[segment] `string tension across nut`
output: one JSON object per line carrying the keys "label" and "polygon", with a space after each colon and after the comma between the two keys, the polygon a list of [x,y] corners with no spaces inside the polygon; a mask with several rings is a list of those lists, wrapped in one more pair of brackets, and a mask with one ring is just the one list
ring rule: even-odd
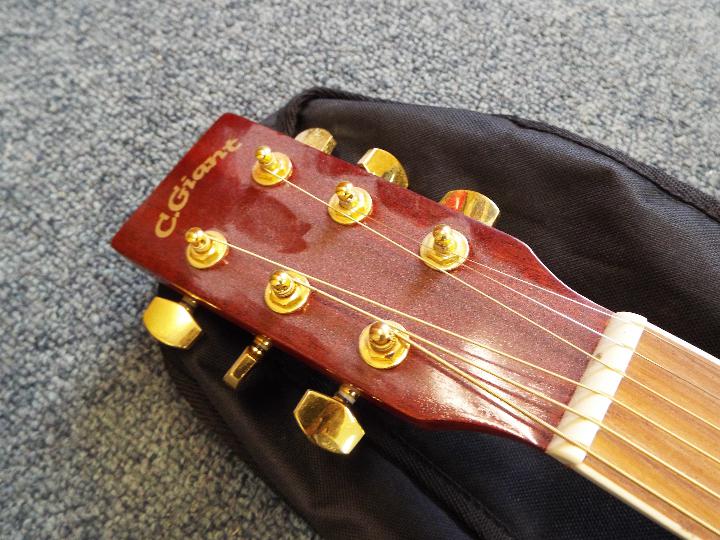
{"label": "string tension across nut", "polygon": [[185,232],[185,239],[187,243],[186,252],[186,258],[189,264],[195,268],[200,269],[207,269],[219,263],[226,255],[228,251],[227,241],[224,235],[218,231],[212,230],[205,231],[198,227],[192,227]]}
{"label": "string tension across nut", "polygon": [[372,199],[369,193],[365,189],[355,186],[350,181],[342,181],[337,184],[334,194],[331,197],[328,203],[328,212],[331,218],[336,222],[345,225],[351,225],[363,220],[372,212]]}
{"label": "string tension across nut", "polygon": [[420,247],[420,255],[423,261],[429,267],[437,270],[448,271],[455,269],[465,263],[469,254],[469,244],[467,238],[460,232],[444,224],[438,224],[433,229],[422,241]]}
{"label": "string tension across nut", "polygon": [[287,314],[295,312],[303,308],[307,302],[311,292],[307,278],[301,274],[287,270],[277,270],[271,274],[265,289],[264,298],[266,305],[273,311],[280,314]]}
{"label": "string tension across nut", "polygon": [[258,146],[255,154],[256,162],[253,166],[252,173],[252,177],[255,182],[264,186],[271,186],[282,182],[291,176],[293,168],[292,162],[288,156],[280,152],[274,152],[267,146]]}

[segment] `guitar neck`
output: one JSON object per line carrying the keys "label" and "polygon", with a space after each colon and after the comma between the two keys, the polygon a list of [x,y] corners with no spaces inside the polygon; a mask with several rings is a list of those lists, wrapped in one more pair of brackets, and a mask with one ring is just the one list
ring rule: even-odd
{"label": "guitar neck", "polygon": [[[678,338],[629,314],[618,314],[610,324],[594,355],[625,370],[625,376],[609,373],[607,367],[591,362],[582,381],[595,388],[605,388],[615,399],[606,401],[579,388],[569,404],[603,423],[603,429],[567,411],[558,428],[587,444],[587,453],[556,436],[549,445],[547,452],[649,517],[682,537],[716,538],[720,536],[720,516],[717,495],[720,491],[717,450],[720,446],[720,422],[717,414],[720,391],[720,361]],[[626,434],[632,445],[618,438],[615,433]]]}
{"label": "guitar neck", "polygon": [[[211,127],[113,238],[113,247],[188,297],[184,303],[160,302],[144,317],[162,338],[188,347],[201,331],[188,312],[199,302],[259,336],[259,343],[283,349],[342,384],[335,398],[308,392],[295,411],[299,426],[314,441],[332,440],[332,451],[349,452],[363,434],[347,408],[360,395],[415,423],[429,427],[481,430],[513,437],[544,450],[682,536],[720,537],[720,519],[715,511],[720,501],[720,423],[715,419],[720,391],[719,361],[630,314],[613,314],[568,288],[519,240],[308,146],[239,117],[225,114]],[[227,375],[235,388],[245,372],[231,368]],[[241,366],[255,365],[245,352],[238,360]],[[339,422],[326,420],[328,405]]]}

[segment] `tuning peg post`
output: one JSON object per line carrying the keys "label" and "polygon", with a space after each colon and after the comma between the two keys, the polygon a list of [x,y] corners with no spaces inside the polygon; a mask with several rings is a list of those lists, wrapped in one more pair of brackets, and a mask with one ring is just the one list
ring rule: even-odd
{"label": "tuning peg post", "polygon": [[350,182],[346,181],[342,181],[337,184],[335,192],[331,197],[328,203],[328,213],[335,222],[345,225],[353,225],[367,217],[372,211],[372,197],[365,189],[355,186]]}
{"label": "tuning peg post", "polygon": [[252,170],[252,177],[254,181],[263,186],[271,186],[282,182],[292,174],[293,167],[290,159],[287,155],[280,152],[274,152],[268,146],[262,145],[257,148],[255,155],[256,160]]}
{"label": "tuning peg post", "polygon": [[469,243],[467,239],[461,232],[456,230],[445,224],[437,224],[430,233],[428,233],[421,243],[419,253],[423,261],[427,265],[431,268],[443,271],[450,271],[456,269],[466,262],[469,252]]}
{"label": "tuning peg post", "polygon": [[195,268],[200,269],[206,269],[216,265],[228,254],[228,245],[227,240],[223,234],[218,231],[212,230],[205,231],[196,226],[186,230],[185,237],[187,243],[186,252],[186,258],[189,264]]}

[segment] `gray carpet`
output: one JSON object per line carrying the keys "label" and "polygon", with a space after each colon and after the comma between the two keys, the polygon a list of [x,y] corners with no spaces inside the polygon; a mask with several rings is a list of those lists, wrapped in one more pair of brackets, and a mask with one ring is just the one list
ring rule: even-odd
{"label": "gray carpet", "polygon": [[304,87],[320,84],[394,99],[514,114],[546,121],[587,135],[660,167],[720,197],[720,9],[717,2],[639,1],[624,5],[568,1],[436,2],[261,2],[120,2],[67,0],[62,2],[3,2],[0,14],[0,287],[2,316],[0,410],[0,537],[170,537],[311,538],[315,533],[194,418],[163,370],[157,348],[141,327],[139,317],[154,288],[151,280],[112,252],[107,240],[202,131],[224,110],[260,119]]}

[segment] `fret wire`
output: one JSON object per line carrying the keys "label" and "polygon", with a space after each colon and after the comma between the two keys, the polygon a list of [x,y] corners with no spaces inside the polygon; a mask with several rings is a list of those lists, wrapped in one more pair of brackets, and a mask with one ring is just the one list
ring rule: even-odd
{"label": "fret wire", "polygon": [[[566,339],[497,299],[442,268],[439,271],[507,310],[586,356],[620,375],[625,379],[637,385],[666,402],[681,410],[717,431],[720,432],[719,426],[697,414],[624,372],[610,365]],[[422,260],[421,256],[398,243],[382,233],[370,227],[358,219],[334,208],[337,212],[416,258]],[[330,208],[329,204],[315,195],[287,179],[274,175],[283,182],[302,192],[313,199]]]}
{"label": "fret wire", "polygon": [[[601,429],[619,439],[647,457],[666,467],[674,473],[712,496],[720,500],[720,494],[672,465],[653,453],[634,442],[625,435],[612,428],[603,422],[596,419],[539,391],[483,367],[459,354],[416,335],[414,337],[437,349],[497,378],[550,403],[592,423]],[[645,416],[639,415],[645,420]]]}

